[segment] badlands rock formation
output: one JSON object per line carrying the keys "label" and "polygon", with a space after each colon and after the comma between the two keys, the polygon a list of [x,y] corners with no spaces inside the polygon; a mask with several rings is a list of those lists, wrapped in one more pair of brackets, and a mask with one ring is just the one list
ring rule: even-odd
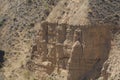
{"label": "badlands rock formation", "polygon": [[[119,80],[120,78],[120,58],[119,60],[120,54],[120,47],[119,43],[120,37],[120,1],[118,0],[60,0],[58,4],[54,7],[58,0],[24,0],[20,1],[16,0],[11,1],[7,0],[1,0],[0,11],[0,31],[1,29],[0,36],[0,48],[5,54],[5,61],[3,66],[2,64],[1,75],[6,80]],[[51,13],[51,9],[53,9]]]}
{"label": "badlands rock formation", "polygon": [[[119,68],[117,68],[117,73],[114,73],[114,70],[112,66],[111,67],[112,63],[109,63],[108,59],[109,60],[111,56],[111,54],[114,54],[120,56],[118,51],[113,53],[114,49],[117,50],[113,47],[113,43],[118,49],[116,42],[114,42],[115,37],[116,33],[119,34],[120,19],[119,17],[120,13],[119,8],[119,4],[120,2],[118,0],[114,1],[106,0],[99,1],[95,0],[96,1],[88,0],[63,0],[58,3],[58,4],[53,10],[48,17],[42,24],[41,22],[40,28],[41,28],[39,32],[38,37],[36,41],[36,54],[40,56],[42,56],[42,58],[38,58],[37,60],[42,61],[39,63],[34,65],[38,65],[41,64],[45,62],[49,64],[50,63],[52,64],[47,69],[48,65],[41,65],[41,67],[36,67],[40,69],[43,67],[47,75],[45,77],[50,75],[51,76],[46,79],[61,80],[97,80],[95,79],[110,80],[114,79],[116,80],[120,79],[119,75]],[[114,56],[114,59],[118,60],[118,61],[113,64],[119,65],[119,59],[118,58]],[[109,67],[113,69],[110,74],[109,71]],[[31,62],[35,63],[37,61],[33,59]],[[66,75],[61,78],[62,73],[63,74],[67,74]],[[35,71],[39,73],[39,72],[33,69]],[[113,10],[113,6],[115,6],[114,8]],[[114,76],[116,75],[117,77]]]}
{"label": "badlands rock formation", "polygon": [[[49,75],[54,73],[54,72],[59,74],[62,75],[62,71],[66,71],[65,72],[67,76],[64,76],[64,80],[66,80],[66,78],[68,78],[67,80],[76,80],[95,79],[99,77],[100,76],[100,72],[102,68],[103,64],[107,59],[111,48],[111,38],[112,40],[111,26],[98,25],[84,26],[76,26],[64,24],[59,24],[43,22],[41,26],[40,25],[41,29],[39,33],[39,37],[37,37],[36,44],[33,49],[32,58],[31,62],[28,64],[32,66],[28,68],[31,69],[35,72],[40,74],[36,75],[39,76],[42,74],[43,74],[42,69],[45,71],[46,75],[45,77]],[[38,71],[38,69],[41,70],[41,71]],[[34,69],[37,68],[36,70]]]}

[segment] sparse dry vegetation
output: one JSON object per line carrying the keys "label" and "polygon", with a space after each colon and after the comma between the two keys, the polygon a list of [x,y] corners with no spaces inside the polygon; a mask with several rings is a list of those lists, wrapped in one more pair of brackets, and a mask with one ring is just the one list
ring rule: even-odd
{"label": "sparse dry vegetation", "polygon": [[[72,74],[72,78],[79,76],[79,80],[119,80],[120,78],[120,27],[120,0],[0,0],[0,50],[5,51],[4,60],[2,63],[2,67],[0,64],[0,80],[40,80],[68,80],[68,75]],[[80,69],[73,73],[76,70],[70,70],[71,66]],[[107,24],[107,28],[106,26],[99,26]],[[79,64],[73,64],[77,62]],[[75,43],[76,39],[78,41]],[[76,61],[76,59],[80,59]],[[82,33],[79,32],[82,31]]]}

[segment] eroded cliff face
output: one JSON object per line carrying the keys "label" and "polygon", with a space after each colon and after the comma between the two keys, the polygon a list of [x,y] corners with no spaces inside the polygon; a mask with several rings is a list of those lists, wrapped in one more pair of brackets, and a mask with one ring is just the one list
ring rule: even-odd
{"label": "eroded cliff face", "polygon": [[40,27],[42,29],[40,29],[38,37],[36,39],[36,44],[34,45],[32,54],[31,59],[28,64],[30,70],[31,70],[37,75],[35,76],[41,78],[41,80],[45,79],[46,80],[51,78],[55,80],[86,80],[93,79],[93,80],[97,79],[100,75],[103,64],[108,58],[109,53],[111,48],[111,43],[112,35],[111,31],[112,27],[110,26],[99,25],[83,26],[75,26],[64,24],[51,23],[43,22]]}
{"label": "eroded cliff face", "polygon": [[[98,79],[106,80],[110,80],[115,79],[115,80],[119,79],[119,71],[114,75],[114,71],[119,70],[119,69],[120,68],[115,69],[115,66],[111,66],[113,65],[117,65],[119,64],[119,60],[117,56],[120,56],[118,51],[119,51],[118,45],[119,41],[117,42],[119,39],[117,35],[119,35],[120,18],[119,16],[120,14],[119,9],[120,5],[119,4],[120,2],[117,0],[113,1],[109,0],[104,0],[100,1],[96,0],[92,1],[93,0],[63,0],[59,2],[59,3],[53,10],[45,21],[45,23],[41,23],[41,28],[40,33],[36,41],[35,50],[36,55],[40,55],[43,57],[37,59],[36,61],[34,59],[30,62],[34,64],[38,60],[41,61],[40,66],[45,68],[41,68],[45,71],[42,72],[47,75],[43,78],[59,80],[90,80],[90,79],[94,80]],[[112,61],[117,59],[117,62]],[[38,69],[42,69],[38,67],[37,67]],[[35,70],[36,71],[39,73],[39,71]],[[89,26],[92,25],[92,27]],[[77,42],[76,40],[77,37]],[[116,57],[114,56],[117,55]]]}
{"label": "eroded cliff face", "polygon": [[[115,80],[120,79],[120,68],[115,67],[120,65],[119,55],[120,57],[119,50],[119,44],[120,10],[119,11],[120,5],[120,0],[99,0],[101,1],[95,0],[63,0],[59,2],[55,8],[54,7],[58,0],[24,0],[20,1],[16,0],[1,0],[0,11],[0,50],[5,51],[5,60],[3,70],[4,76],[6,80],[31,80],[35,79],[40,80],[47,80],[51,79],[60,80],[71,80],[69,79],[75,80],[79,79],[83,80],[96,79],[100,76],[99,80]],[[53,7],[52,13],[50,12]],[[45,22],[41,23],[44,19]],[[106,26],[105,24],[110,24]]]}
{"label": "eroded cliff face", "polygon": [[119,31],[120,29],[116,28],[118,29],[115,29],[113,33],[114,33],[113,36],[113,40],[111,42],[111,48],[110,52],[109,57],[104,64],[104,65],[101,72],[101,77],[97,80],[119,80],[120,78],[120,70],[119,63],[120,65],[119,55],[120,57],[119,48],[120,48],[119,45],[119,41],[120,35]]}

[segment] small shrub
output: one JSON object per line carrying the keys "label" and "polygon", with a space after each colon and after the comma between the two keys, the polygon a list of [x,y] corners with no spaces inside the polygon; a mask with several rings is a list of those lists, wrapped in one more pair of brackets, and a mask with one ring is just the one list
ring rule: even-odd
{"label": "small shrub", "polygon": [[3,24],[3,21],[0,21],[0,27],[3,26],[4,22]]}
{"label": "small shrub", "polygon": [[28,5],[29,4],[32,4],[32,0],[27,0]]}
{"label": "small shrub", "polygon": [[1,20],[0,21],[0,27],[4,26],[3,25],[6,20],[7,19],[3,19]]}

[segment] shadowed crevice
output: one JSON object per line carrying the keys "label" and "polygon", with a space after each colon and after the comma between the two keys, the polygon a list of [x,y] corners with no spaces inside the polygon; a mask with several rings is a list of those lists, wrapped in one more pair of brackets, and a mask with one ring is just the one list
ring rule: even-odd
{"label": "shadowed crevice", "polygon": [[0,68],[2,68],[4,62],[4,58],[5,52],[1,50],[0,51]]}

